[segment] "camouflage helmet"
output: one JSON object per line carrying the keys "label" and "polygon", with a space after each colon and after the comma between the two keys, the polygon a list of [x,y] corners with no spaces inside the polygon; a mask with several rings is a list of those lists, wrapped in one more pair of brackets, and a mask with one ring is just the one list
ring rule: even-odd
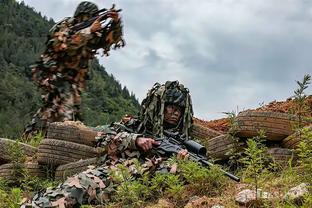
{"label": "camouflage helmet", "polygon": [[189,131],[192,123],[193,113],[191,97],[190,98],[189,90],[177,81],[168,81],[164,84],[155,83],[152,89],[149,90],[145,99],[142,101],[140,114],[139,115],[141,122],[138,129],[139,132],[143,132],[148,131],[148,132],[158,136],[163,136],[164,113],[165,105],[168,104],[173,104],[182,107],[182,114],[181,126],[179,126],[179,130],[187,136],[189,135]]}
{"label": "camouflage helmet", "polygon": [[85,1],[81,2],[77,7],[74,15],[75,18],[80,15],[83,14],[90,14],[92,17],[98,10],[98,9],[97,5],[91,2],[87,1]]}

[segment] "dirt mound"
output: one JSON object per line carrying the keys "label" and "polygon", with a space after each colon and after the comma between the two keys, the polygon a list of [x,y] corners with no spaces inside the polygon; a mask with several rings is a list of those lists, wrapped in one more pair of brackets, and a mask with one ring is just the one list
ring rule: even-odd
{"label": "dirt mound", "polygon": [[[256,109],[248,109],[248,110],[261,112],[266,111],[278,112],[285,113],[290,113],[296,109],[296,106],[294,101],[295,100],[290,98],[285,101],[273,101],[266,105],[260,107]],[[194,119],[194,123],[197,124],[213,129],[220,132],[227,132],[229,128],[229,119],[225,118],[223,118],[215,120],[206,121],[201,119],[195,118]],[[310,110],[309,116],[312,116],[312,95],[310,95],[306,100],[306,104]]]}
{"label": "dirt mound", "polygon": [[[295,111],[296,109],[296,105],[294,101],[295,100],[290,98],[285,101],[273,101],[268,104],[258,108],[253,111],[268,111],[286,113],[290,113]],[[312,116],[312,95],[308,96],[305,103],[308,108],[309,108],[310,112],[310,113],[307,115]]]}
{"label": "dirt mound", "polygon": [[229,128],[229,119],[225,118],[215,120],[207,121],[196,118],[194,118],[194,123],[205,127],[210,128],[217,131],[222,132],[227,132]]}

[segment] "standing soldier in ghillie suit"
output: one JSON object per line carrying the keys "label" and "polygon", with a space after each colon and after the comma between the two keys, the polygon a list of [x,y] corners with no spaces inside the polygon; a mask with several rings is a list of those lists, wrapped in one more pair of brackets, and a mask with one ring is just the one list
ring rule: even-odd
{"label": "standing soldier in ghillie suit", "polygon": [[[168,131],[185,135],[189,135],[193,115],[191,99],[188,89],[177,81],[169,82],[163,85],[156,83],[152,89],[148,92],[147,96],[142,103],[142,109],[138,119],[131,117],[126,117],[119,123],[114,123],[107,127],[102,127],[97,138],[99,146],[105,148],[107,154],[104,157],[105,163],[95,169],[90,169],[71,177],[54,189],[49,189],[42,193],[37,194],[32,201],[32,207],[78,207],[82,204],[102,204],[108,202],[112,197],[116,191],[119,184],[111,174],[118,174],[118,165],[123,165],[128,168],[130,173],[134,179],[140,177],[145,173],[152,174],[159,171],[169,173],[172,167],[165,161],[169,159],[158,154],[153,147],[159,145],[153,138],[161,138],[164,133]],[[181,150],[177,156],[184,158],[189,153],[185,150]],[[143,170],[137,170],[135,162],[139,161],[142,164]]]}
{"label": "standing soldier in ghillie suit", "polygon": [[121,20],[118,13],[122,10],[115,10],[113,6],[110,10],[104,9],[98,10],[98,7],[93,3],[86,1],[79,3],[73,18],[68,17],[56,24],[50,29],[44,53],[42,54],[39,62],[32,66],[32,78],[37,86],[41,89],[41,94],[43,105],[33,117],[32,121],[26,128],[23,136],[28,137],[46,128],[47,122],[53,122],[71,120],[80,120],[80,113],[81,93],[84,89],[88,78],[88,73],[89,61],[94,58],[97,50],[102,48],[105,55],[109,55],[108,53],[111,48],[118,48],[124,46],[124,42],[122,38],[122,29]]}

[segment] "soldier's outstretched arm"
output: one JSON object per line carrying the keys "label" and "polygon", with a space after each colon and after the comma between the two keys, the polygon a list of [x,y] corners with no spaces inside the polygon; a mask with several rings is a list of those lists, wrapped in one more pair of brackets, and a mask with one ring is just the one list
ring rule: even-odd
{"label": "soldier's outstretched arm", "polygon": [[66,32],[57,32],[54,36],[52,40],[53,42],[51,49],[52,49],[54,53],[60,53],[72,51],[77,50],[83,46],[87,45],[88,41],[88,35],[84,35],[83,33],[78,33],[71,35],[67,35]]}
{"label": "soldier's outstretched arm", "polygon": [[86,48],[90,49],[94,52],[98,49],[103,48],[103,54],[108,55],[111,48],[116,49],[124,46],[125,44],[123,37],[121,18],[119,17],[117,12],[110,14],[108,23],[102,24],[99,16],[91,25],[78,30],[73,26],[71,24],[71,19],[66,19],[55,25],[50,31],[48,43],[50,52],[56,53],[63,52],[69,52],[73,54],[79,49],[84,46],[88,46]]}
{"label": "soldier's outstretched arm", "polygon": [[132,150],[137,150],[137,147],[136,142],[137,138],[142,137],[142,135],[141,134],[131,133],[124,131],[118,131],[120,132],[113,131],[108,132],[110,133],[106,133],[104,132],[102,133],[100,132],[98,137],[95,138],[98,140],[98,146],[103,147],[105,148],[108,155],[116,155],[123,152],[127,149]]}
{"label": "soldier's outstretched arm", "polygon": [[58,23],[58,25],[53,27],[50,32],[48,43],[48,47],[50,51],[50,52],[57,53],[72,52],[79,49],[84,46],[85,46],[91,43],[89,42],[100,40],[100,36],[102,36],[97,32],[102,29],[100,24],[99,21],[95,21],[91,26],[79,31],[72,31],[69,25],[68,20],[64,20],[62,23]]}

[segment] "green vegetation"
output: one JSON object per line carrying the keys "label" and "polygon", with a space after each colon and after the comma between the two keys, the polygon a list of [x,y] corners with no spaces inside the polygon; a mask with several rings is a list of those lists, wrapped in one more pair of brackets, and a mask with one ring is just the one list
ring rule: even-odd
{"label": "green vegetation", "polygon": [[146,200],[155,200],[159,198],[165,196],[170,198],[175,201],[179,200],[184,189],[183,183],[179,176],[179,175],[160,173],[161,172],[156,173],[151,179],[151,176],[139,162],[135,159],[132,159],[133,167],[137,172],[138,178],[134,178],[131,174],[129,169],[122,165],[117,165],[117,169],[112,170],[111,174],[114,180],[118,185],[116,192],[116,197],[115,195],[113,200],[124,205],[122,206],[140,207],[148,201]]}
{"label": "green vegetation", "polygon": [[40,143],[44,138],[44,136],[43,132],[40,132],[36,134],[28,140],[26,142],[27,144],[32,146],[34,147],[38,147]]}
{"label": "green vegetation", "polygon": [[131,170],[136,171],[136,175],[141,176],[135,179],[130,173],[128,168],[122,165],[117,165],[117,168],[110,172],[114,181],[119,184],[117,187],[116,195],[114,196],[113,201],[108,207],[118,207],[119,203],[124,207],[143,207],[152,202],[156,202],[160,198],[166,198],[178,207],[185,205],[189,196],[194,195],[201,196],[205,195],[220,196],[228,181],[217,166],[210,169],[205,168],[192,161],[186,160],[178,160],[175,158],[170,158],[167,164],[172,169],[176,169],[176,174],[157,172],[152,176],[142,167],[136,159],[132,160],[133,164]]}
{"label": "green vegetation", "polygon": [[298,162],[300,166],[304,171],[302,173],[302,177],[307,181],[312,181],[312,131],[307,128],[303,128],[301,131],[301,137],[303,140],[299,143],[298,148],[296,152],[297,152],[299,158]]}
{"label": "green vegetation", "polygon": [[[47,33],[54,23],[52,19],[48,20],[47,17],[42,17],[41,13],[26,5],[23,2],[19,3],[13,0],[2,0],[0,3],[0,24],[2,28],[0,31],[0,83],[0,105],[0,136],[10,138],[19,138],[25,126],[38,109],[40,105],[40,94],[31,80],[31,71],[29,66],[37,61],[43,51]],[[94,60],[91,65],[91,73],[92,79],[87,81],[87,88],[82,97],[82,117],[84,124],[93,126],[100,125],[118,120],[125,114],[135,114],[138,112],[139,104],[133,93],[130,94],[126,87],[122,87],[120,83],[111,75],[106,72],[104,67],[100,66],[97,60]]]}
{"label": "green vegetation", "polygon": [[193,195],[197,195],[201,196],[203,195],[216,196],[221,195],[221,194],[224,190],[227,180],[217,165],[210,168],[211,169],[204,168],[200,166],[196,163],[195,162],[186,160],[187,161],[180,161],[179,164],[181,171],[183,177],[189,185],[188,185],[191,190],[192,190],[193,194]]}
{"label": "green vegetation", "polygon": [[311,112],[310,111],[310,106],[307,105],[306,100],[307,96],[304,92],[308,87],[310,83],[311,79],[311,77],[308,73],[307,75],[304,75],[302,82],[298,81],[297,80],[297,84],[300,86],[294,92],[295,95],[293,96],[294,98],[295,104],[293,109],[291,109],[292,113],[296,114],[298,117],[298,121],[295,126],[295,129],[301,129],[304,125],[305,124],[304,117],[308,116]]}
{"label": "green vegetation", "polygon": [[231,169],[238,169],[242,167],[242,165],[240,159],[243,155],[244,154],[243,150],[242,152],[244,143],[241,142],[239,138],[235,136],[238,131],[239,127],[239,125],[236,118],[237,114],[235,111],[231,111],[233,112],[227,112],[223,113],[228,116],[227,117],[229,121],[229,130],[227,133],[227,138],[233,141],[233,146],[230,151],[229,151],[225,153],[231,157],[229,157],[229,161],[228,163]]}
{"label": "green vegetation", "polygon": [[3,186],[6,185],[2,182],[0,182],[1,183],[0,192],[0,207],[13,208],[18,208],[20,207],[20,203],[22,200],[22,192],[20,188],[13,188],[8,192],[4,191]]}
{"label": "green vegetation", "polygon": [[247,148],[245,148],[245,157],[241,158],[241,162],[245,165],[245,169],[243,173],[244,177],[244,181],[248,182],[253,184],[254,186],[256,193],[259,187],[259,179],[264,172],[267,171],[265,163],[266,164],[268,160],[267,148],[264,144],[264,141],[265,135],[264,131],[260,131],[258,136],[255,137],[247,140]]}
{"label": "green vegetation", "polygon": [[[33,192],[37,192],[45,188],[55,186],[58,184],[58,181],[54,181],[50,179],[41,179],[30,174],[27,168],[25,167],[26,157],[23,150],[17,139],[13,144],[9,146],[9,153],[10,161],[13,165],[7,170],[8,176],[6,179],[0,178],[0,207],[6,207],[11,208],[20,207],[20,204],[23,198]],[[48,169],[45,174],[48,176]],[[38,135],[36,139],[40,138]]]}

